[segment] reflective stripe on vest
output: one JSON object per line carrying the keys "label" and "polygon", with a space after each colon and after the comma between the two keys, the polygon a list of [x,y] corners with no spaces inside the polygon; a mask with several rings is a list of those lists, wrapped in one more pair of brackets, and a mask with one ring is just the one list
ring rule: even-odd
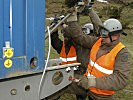
{"label": "reflective stripe on vest", "polygon": [[95,62],[93,62],[90,58],[90,65],[93,66],[98,70],[106,74],[112,74],[113,72],[113,70],[109,70],[100,66]]}
{"label": "reflective stripe on vest", "polygon": [[[90,61],[88,65],[88,69],[85,75],[86,76],[90,76],[90,73],[97,78],[105,76],[107,76],[113,73],[114,66],[115,60],[116,57],[120,50],[125,47],[121,42],[116,45],[109,53],[105,54],[97,59],[96,60],[96,56],[101,45],[102,38],[100,38],[100,40],[99,38],[93,46],[90,53]],[[89,88],[89,90],[97,94],[107,95],[111,95],[114,94],[114,91],[106,90],[102,90],[94,88]]]}
{"label": "reflective stripe on vest", "polygon": [[60,55],[60,59],[62,60],[62,64],[67,64],[76,63],[77,61],[76,51],[74,47],[75,46],[71,46],[69,51],[67,55],[66,56],[65,49],[65,44],[63,43],[62,49]]}
{"label": "reflective stripe on vest", "polygon": [[64,58],[60,57],[60,58],[63,62],[74,61],[78,58],[76,57],[68,58]]}

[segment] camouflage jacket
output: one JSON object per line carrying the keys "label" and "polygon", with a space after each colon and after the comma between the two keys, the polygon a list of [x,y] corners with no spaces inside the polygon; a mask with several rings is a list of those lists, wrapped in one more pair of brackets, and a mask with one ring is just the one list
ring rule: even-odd
{"label": "camouflage jacket", "polygon": [[[65,45],[66,51],[66,52],[70,52],[69,51],[72,44],[74,46],[76,50],[77,60],[80,64],[81,62],[81,65],[78,70],[77,73],[78,74],[84,74],[87,68],[87,67],[89,60],[90,49],[85,48],[79,45],[77,45],[72,41],[68,41],[71,42],[69,45]],[[62,48],[63,42],[59,37],[57,30],[56,32],[54,32],[51,36],[51,43],[52,47],[56,50],[59,55],[60,53]],[[84,59],[84,57],[88,58],[89,59]]]}
{"label": "camouflage jacket", "polygon": [[[115,91],[123,89],[127,84],[128,78],[129,80],[129,74],[130,70],[129,68],[131,63],[130,62],[130,58],[129,60],[130,56],[128,55],[130,55],[126,48],[124,48],[117,54],[114,66],[113,74],[109,75],[110,76],[105,76],[100,78],[96,78],[96,88],[106,90],[113,90]],[[70,35],[74,42],[82,47],[86,48],[91,49],[93,45],[97,40],[98,39],[97,37],[89,36],[84,35],[81,29],[81,28],[77,22],[70,22],[69,24],[68,22],[68,27],[64,30]],[[101,46],[98,52],[97,57],[98,58],[103,55],[107,53],[111,50],[112,50],[113,47],[120,42],[120,40],[116,40],[118,41],[115,41],[111,43],[107,46],[106,45]],[[107,96],[99,95],[93,93],[89,91],[89,95],[93,98],[97,100],[97,99],[100,100],[110,100],[110,99],[112,100],[112,98],[111,96]],[[85,56],[83,59],[87,59]]]}
{"label": "camouflage jacket", "polygon": [[[76,43],[71,39],[71,41],[69,41],[70,45],[66,45],[65,48],[66,48],[66,52],[69,52],[71,44],[72,45],[75,47],[77,56],[77,60],[80,64],[81,62],[81,65],[78,70],[80,71],[78,73],[82,74],[86,71],[88,63],[89,63],[89,60],[90,48],[87,48],[84,46],[79,45]],[[51,36],[51,41],[52,47],[56,50],[59,55],[60,53],[62,48],[63,42],[59,37],[58,32],[57,30],[56,32],[54,32]],[[89,16],[94,26],[94,31],[97,35],[98,34],[99,26],[99,25],[103,24],[102,23],[97,14],[92,10],[91,10],[89,14]],[[68,33],[67,35],[67,29],[64,34],[66,34],[67,37],[69,37]],[[85,37],[89,37],[85,34],[83,34],[87,36]],[[88,58],[89,59],[84,59],[84,58]]]}

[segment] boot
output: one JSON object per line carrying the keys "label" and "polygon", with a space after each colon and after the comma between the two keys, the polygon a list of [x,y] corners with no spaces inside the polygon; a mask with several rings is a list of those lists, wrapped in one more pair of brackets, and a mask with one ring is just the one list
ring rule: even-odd
{"label": "boot", "polygon": [[86,97],[81,95],[76,95],[77,100],[86,100]]}
{"label": "boot", "polygon": [[94,100],[89,96],[88,96],[88,100]]}

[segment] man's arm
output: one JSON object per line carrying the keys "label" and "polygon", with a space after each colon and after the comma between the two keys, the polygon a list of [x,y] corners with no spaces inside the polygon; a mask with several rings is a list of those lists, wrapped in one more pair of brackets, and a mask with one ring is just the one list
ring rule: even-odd
{"label": "man's arm", "polygon": [[114,90],[114,91],[123,89],[127,84],[127,82],[129,79],[129,75],[130,67],[129,69],[131,62],[130,64],[130,59],[128,58],[130,58],[129,54],[125,48],[121,50],[118,54],[116,58],[116,61],[115,62],[113,74],[109,75],[110,76],[105,76],[100,78],[96,78],[96,88],[100,89],[109,90]]}
{"label": "man's arm", "polygon": [[67,26],[68,24],[68,27],[64,29],[65,31],[65,33],[69,34],[72,39],[73,39],[75,43],[85,48],[91,48],[94,43],[97,39],[97,37],[90,36],[83,33],[81,28],[79,24],[77,23],[79,22],[74,21],[72,22],[68,22]]}
{"label": "man's arm", "polygon": [[51,36],[51,43],[52,47],[56,50],[59,55],[60,53],[62,48],[63,42],[61,39],[59,39],[58,31],[55,31]]}
{"label": "man's arm", "polygon": [[[97,37],[89,36],[85,34],[82,32],[82,28],[81,28],[76,20],[77,20],[77,16],[75,15],[78,13],[74,12],[71,16],[68,21],[68,26],[65,30],[67,34],[71,34],[70,35],[76,43],[86,48],[91,48],[92,46],[98,38]],[[93,9],[90,9],[89,14],[88,14],[94,26],[94,32],[97,32],[94,34],[98,34],[99,27],[103,24],[102,23],[100,19]]]}
{"label": "man's arm", "polygon": [[97,36],[99,33],[99,29],[101,25],[102,27],[102,22],[99,17],[93,9],[90,9],[90,10],[89,14],[88,14],[94,27],[94,32]]}

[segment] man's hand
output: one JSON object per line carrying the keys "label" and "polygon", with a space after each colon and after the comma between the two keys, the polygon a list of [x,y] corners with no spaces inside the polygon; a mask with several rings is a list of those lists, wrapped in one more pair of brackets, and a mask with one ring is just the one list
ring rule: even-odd
{"label": "man's hand", "polygon": [[96,85],[96,81],[94,76],[91,76],[88,78],[84,76],[78,83],[78,85],[86,89],[90,88],[91,87],[95,87]]}
{"label": "man's hand", "polygon": [[71,13],[70,17],[67,19],[67,22],[70,22],[77,21],[77,7],[73,7],[69,9],[68,12],[69,13]]}
{"label": "man's hand", "polygon": [[67,20],[67,22],[77,21],[78,20],[77,17],[77,13],[81,13],[81,12],[85,10],[83,9],[86,9],[88,13],[89,13],[91,9],[93,4],[94,4],[94,0],[83,0],[82,2],[78,2],[78,6],[71,7],[67,12],[72,14],[71,15]]}

